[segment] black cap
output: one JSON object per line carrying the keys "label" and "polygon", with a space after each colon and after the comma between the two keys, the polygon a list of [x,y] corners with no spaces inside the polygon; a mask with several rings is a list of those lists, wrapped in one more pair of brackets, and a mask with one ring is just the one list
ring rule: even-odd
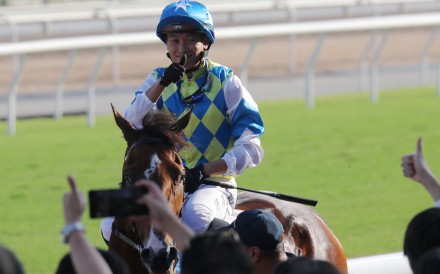
{"label": "black cap", "polygon": [[238,234],[242,242],[247,246],[255,246],[263,250],[274,250],[280,246],[282,242],[282,235],[284,232],[283,226],[280,222],[272,213],[258,209],[254,209],[250,210],[246,210],[240,213],[235,220],[229,227],[234,229]]}

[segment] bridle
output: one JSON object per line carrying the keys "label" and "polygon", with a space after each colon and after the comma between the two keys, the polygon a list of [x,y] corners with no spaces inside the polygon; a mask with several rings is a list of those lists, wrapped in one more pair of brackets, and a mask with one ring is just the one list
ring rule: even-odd
{"label": "bridle", "polygon": [[[154,136],[145,136],[140,139],[132,144],[128,149],[125,155],[124,160],[124,166],[132,151],[138,147],[142,145],[164,144],[165,144],[169,143],[167,142],[161,138]],[[122,182],[120,183],[121,187],[122,188],[126,187],[127,183],[131,183],[134,179],[132,178],[127,175],[123,174]],[[180,173],[181,182],[183,183],[185,172],[185,170],[181,170]]]}
{"label": "bridle", "polygon": [[[130,155],[131,152],[136,148],[142,145],[151,145],[155,144],[166,143],[161,138],[153,136],[145,136],[132,144],[127,150],[124,158],[124,162],[123,166],[125,166],[125,163]],[[127,183],[131,183],[134,179],[132,178],[127,175],[123,174],[122,182],[120,183],[121,187],[121,188],[125,188],[127,184]]]}
{"label": "bridle", "polygon": [[144,245],[143,245],[138,232],[135,224],[133,223],[131,224],[131,228],[136,238],[137,243],[135,242],[125,235],[118,229],[114,223],[112,225],[112,233],[117,237],[138,251],[140,255],[141,261],[143,261],[142,251],[144,250]]}
{"label": "bridle", "polygon": [[[135,236],[135,240],[131,239],[122,232],[115,224],[113,221],[112,228],[112,233],[118,238],[135,249],[139,252],[140,259],[145,266],[144,254],[146,250],[140,236],[140,234],[134,222],[130,225],[132,231]],[[134,150],[142,145],[168,144],[168,142],[156,136],[145,136],[133,143],[127,150],[125,154],[123,167],[125,163],[130,155]],[[132,178],[124,173],[121,184],[121,188],[125,188],[128,184],[132,182],[134,178]],[[185,170],[181,170],[181,175],[185,174]],[[180,176],[181,180],[183,180],[185,176]],[[171,188],[174,189],[174,183]]]}

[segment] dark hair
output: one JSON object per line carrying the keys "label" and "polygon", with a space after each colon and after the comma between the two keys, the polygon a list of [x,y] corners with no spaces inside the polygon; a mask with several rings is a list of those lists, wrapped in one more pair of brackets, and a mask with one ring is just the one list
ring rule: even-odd
{"label": "dark hair", "polygon": [[405,255],[407,256],[412,270],[414,270],[416,264],[420,257],[426,252],[432,249],[440,246],[440,208],[430,208],[422,211],[413,217],[407,227],[404,238],[403,250]]}
{"label": "dark hair", "polygon": [[0,274],[21,274],[25,273],[21,263],[13,252],[13,251],[2,245],[0,245]]}
{"label": "dark hair", "polygon": [[314,260],[310,258],[306,257],[290,257],[289,259],[279,264],[275,269],[274,274],[340,274],[339,270],[329,262],[320,260]]}
{"label": "dark hair", "polygon": [[217,232],[209,231],[203,234],[198,235],[191,240],[188,247],[182,253],[181,274],[252,274],[254,270],[254,266],[250,256],[246,248],[239,240],[238,235],[231,231]]}
{"label": "dark hair", "polygon": [[283,246],[282,246],[272,250],[261,250],[260,248],[260,253],[262,257],[266,258],[268,260],[275,260],[277,261],[281,254],[285,253],[284,249],[283,251]]}
{"label": "dark hair", "polygon": [[436,248],[427,252],[420,257],[415,266],[414,274],[437,274],[439,273],[440,265],[440,248]]}
{"label": "dark hair", "polygon": [[[129,269],[127,265],[124,260],[114,253],[105,250],[97,249],[98,251],[107,263],[112,271],[113,274],[130,274]],[[60,261],[57,269],[55,274],[76,274],[71,258],[70,253],[67,253]]]}

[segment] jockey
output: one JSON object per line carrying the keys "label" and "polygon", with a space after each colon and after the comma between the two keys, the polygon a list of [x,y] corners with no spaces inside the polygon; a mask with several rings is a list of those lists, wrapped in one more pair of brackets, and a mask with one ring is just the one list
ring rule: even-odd
{"label": "jockey", "polygon": [[235,205],[237,194],[236,189],[227,189],[203,183],[209,181],[221,182],[236,186],[235,178],[247,168],[256,166],[262,161],[264,152],[260,144],[260,135],[265,131],[258,107],[248,91],[230,68],[214,62],[207,57],[208,51],[215,40],[213,21],[210,14],[204,5],[196,1],[180,0],[165,7],[158,23],[156,34],[166,44],[167,56],[172,62],[168,67],[159,67],[149,74],[137,92],[133,101],[126,109],[124,115],[135,127],[142,128],[142,120],[146,113],[157,109],[170,112],[179,117],[192,110],[190,121],[183,133],[188,145],[179,152],[186,169],[185,192],[187,199],[183,207],[182,220],[198,234],[207,230],[212,222],[219,219],[223,220],[230,216]]}

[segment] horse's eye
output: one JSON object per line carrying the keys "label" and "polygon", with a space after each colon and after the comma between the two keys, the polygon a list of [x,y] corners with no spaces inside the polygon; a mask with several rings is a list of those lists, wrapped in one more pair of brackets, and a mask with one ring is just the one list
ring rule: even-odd
{"label": "horse's eye", "polygon": [[127,175],[125,175],[124,178],[125,183],[131,183],[131,178]]}

